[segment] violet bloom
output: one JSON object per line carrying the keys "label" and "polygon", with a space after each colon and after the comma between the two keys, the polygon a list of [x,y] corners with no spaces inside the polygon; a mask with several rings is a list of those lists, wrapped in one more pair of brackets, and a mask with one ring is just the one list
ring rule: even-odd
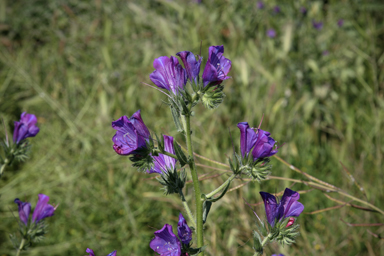
{"label": "violet bloom", "polygon": [[[154,166],[151,170],[147,170],[147,173],[157,173],[161,174],[167,172],[169,171],[167,170],[173,170],[176,164],[176,159],[162,154],[159,154],[159,156],[153,156],[154,162]],[[163,135],[164,141],[164,150],[169,153],[174,154],[175,154],[173,143],[174,138],[170,136]]]}
{"label": "violet bloom", "polygon": [[285,256],[282,254],[274,254],[271,256]]}
{"label": "violet bloom", "polygon": [[166,56],[162,56],[154,60],[153,66],[156,70],[150,74],[150,78],[153,83],[160,88],[168,90],[173,92],[173,94],[177,95],[179,90],[183,90],[185,85],[187,81],[186,73],[183,67],[179,63],[178,59],[172,56],[169,58]]}
{"label": "violet bloom", "polygon": [[276,35],[276,31],[273,29],[268,29],[267,32],[267,36],[271,38],[274,38]]}
{"label": "violet bloom", "polygon": [[[87,247],[86,253],[90,253],[89,254],[88,256],[95,256],[94,251],[88,248]],[[116,250],[111,253],[106,256],[116,256],[117,255],[117,251]]]}
{"label": "violet bloom", "polygon": [[276,5],[273,9],[274,13],[276,14],[280,13],[280,7]]}
{"label": "violet bloom", "polygon": [[172,226],[166,223],[162,229],[155,232],[154,233],[155,237],[150,243],[150,248],[156,252],[160,254],[160,256],[181,256],[181,245],[179,240],[173,232],[172,230]]}
{"label": "violet bloom", "polygon": [[301,13],[305,15],[307,13],[307,9],[305,7],[301,7],[300,10]]}
{"label": "violet bloom", "polygon": [[179,218],[177,230],[178,230],[178,236],[180,239],[182,243],[187,244],[192,240],[192,232],[187,223],[185,219],[181,213],[180,212]]}
{"label": "violet bloom", "polygon": [[263,1],[258,1],[256,5],[258,9],[263,9],[264,8],[264,4]]}
{"label": "violet bloom", "polygon": [[318,30],[321,30],[323,27],[323,22],[319,21],[320,22],[317,22],[313,20],[312,23],[313,27]]}
{"label": "violet bloom", "polygon": [[14,128],[13,139],[14,143],[19,144],[19,142],[29,137],[33,137],[36,136],[40,129],[36,126],[37,120],[36,116],[32,114],[29,114],[25,112],[24,111],[21,115],[20,121],[19,122],[15,121],[14,124]]}
{"label": "violet bloom", "polygon": [[344,20],[343,19],[339,19],[337,23],[338,27],[342,27],[344,23]]}
{"label": "violet bloom", "polygon": [[325,56],[329,55],[329,51],[327,50],[326,50],[322,52],[322,55]]}
{"label": "violet bloom", "polygon": [[140,149],[145,148],[146,146],[146,141],[148,141],[150,137],[149,131],[142,119],[140,114],[140,110],[139,110],[133,114],[131,118],[124,116],[121,117],[117,120],[112,122],[112,127],[117,131],[112,140],[114,143],[113,147],[116,152],[121,155],[126,155],[135,154],[139,153]]}
{"label": "violet bloom", "polygon": [[303,204],[298,201],[300,197],[299,193],[295,192],[288,188],[286,188],[283,196],[280,202],[277,203],[276,197],[271,194],[264,192],[260,192],[261,197],[262,197],[264,202],[267,219],[270,225],[273,227],[276,219],[279,223],[279,221],[288,217],[298,217],[302,212],[304,208]]}
{"label": "violet bloom", "polygon": [[186,51],[181,51],[183,52],[178,52],[176,55],[180,57],[184,65],[187,75],[191,82],[195,82],[195,84],[198,84],[198,80],[200,69],[202,59],[199,55],[199,59],[197,61],[195,56],[192,52]]}
{"label": "violet bloom", "polygon": [[215,85],[219,84],[223,81],[230,78],[227,74],[228,74],[231,69],[231,61],[223,56],[224,51],[224,47],[222,46],[209,46],[209,55],[208,60],[204,69],[203,75],[202,75],[204,87],[210,84]]}
{"label": "violet bloom", "polygon": [[246,157],[252,149],[252,154],[254,161],[262,158],[269,157],[277,153],[277,149],[273,149],[276,142],[271,136],[270,138],[270,133],[256,128],[250,128],[247,122],[240,122],[237,126],[240,130],[240,141],[241,153],[243,157]]}
{"label": "violet bloom", "polygon": [[[32,218],[32,222],[36,224],[45,218],[49,217],[54,215],[55,208],[52,205],[48,204],[49,198],[49,196],[43,194],[39,194],[38,196],[39,198],[33,213]],[[14,201],[18,206],[19,216],[21,221],[27,226],[30,213],[31,207],[30,203],[20,201],[17,197]]]}

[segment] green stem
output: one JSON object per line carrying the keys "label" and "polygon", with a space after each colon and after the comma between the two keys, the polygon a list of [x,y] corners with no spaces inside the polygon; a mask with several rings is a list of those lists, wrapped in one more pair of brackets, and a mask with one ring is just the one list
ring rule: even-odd
{"label": "green stem", "polygon": [[187,213],[188,217],[190,221],[193,225],[195,227],[196,227],[196,223],[194,219],[191,211],[186,201],[183,193],[181,189],[179,192],[182,202],[183,205]]}
{"label": "green stem", "polygon": [[[203,237],[203,202],[201,199],[201,192],[199,184],[197,172],[194,159],[193,152],[191,136],[190,120],[190,116],[188,115],[182,117],[185,130],[186,140],[189,157],[189,165],[193,182],[194,190],[195,194],[196,208],[196,216],[197,246],[201,248],[204,244]],[[203,256],[203,253],[198,254]]]}
{"label": "green stem", "polygon": [[218,193],[226,187],[228,183],[232,181],[235,177],[237,175],[233,174],[223,183],[223,184],[213,191],[206,195],[207,198],[209,198],[213,196]]}
{"label": "green stem", "polygon": [[23,248],[26,240],[23,238],[17,251],[16,256],[19,256],[21,251]]}

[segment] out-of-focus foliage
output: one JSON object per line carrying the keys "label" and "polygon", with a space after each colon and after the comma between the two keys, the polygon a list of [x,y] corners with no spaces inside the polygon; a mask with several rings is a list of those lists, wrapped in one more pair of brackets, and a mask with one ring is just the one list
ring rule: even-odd
{"label": "out-of-focus foliage", "polygon": [[[235,146],[239,146],[238,122],[245,121],[256,127],[264,114],[262,129],[271,132],[273,138],[285,144],[277,154],[292,164],[321,179],[341,187],[360,198],[365,197],[343,172],[339,161],[343,162],[366,191],[368,200],[384,209],[383,169],[384,75],[384,24],[383,20],[384,4],[379,1],[269,1],[263,9],[258,9],[254,0],[202,1],[201,5],[193,1],[103,1],[99,0],[17,1],[1,1],[0,16],[0,115],[5,121],[9,132],[22,111],[37,114],[40,134],[32,140],[32,154],[27,162],[7,169],[0,183],[0,255],[15,254],[7,235],[17,229],[17,209],[13,201],[16,197],[34,204],[38,193],[49,194],[51,201],[60,205],[50,220],[49,232],[43,242],[29,251],[31,255],[84,255],[87,246],[103,255],[116,249],[119,255],[152,255],[149,244],[154,232],[167,223],[176,223],[179,214],[183,209],[177,196],[164,196],[154,176],[137,172],[126,157],[118,156],[112,148],[112,121],[123,115],[130,116],[139,108],[145,123],[153,131],[167,133],[182,142],[183,137],[177,133],[167,106],[161,102],[165,96],[139,82],[149,82],[153,58],[187,50],[201,52],[205,62],[209,45],[224,45],[226,57],[232,60],[231,79],[225,82],[225,99],[218,109],[208,111],[200,105],[193,120],[195,151],[222,162],[232,153],[232,143],[228,131],[230,127]],[[279,252],[290,255],[384,255],[383,242],[368,233],[366,227],[349,227],[339,219],[354,223],[383,223],[383,216],[346,207],[315,215],[303,215],[298,218],[301,235],[292,247],[280,248],[273,243],[266,250],[267,255]],[[251,183],[229,194],[212,207],[205,232],[208,255],[252,255],[252,229],[256,228],[254,216],[240,198],[254,204],[261,201],[258,191],[277,192],[292,184],[285,181],[270,180],[262,183]],[[301,200],[307,212],[337,205],[318,191],[302,194]],[[272,158],[274,176],[303,178]],[[226,178],[226,174],[202,182],[203,192],[210,192]],[[213,175],[221,172],[199,167],[199,174]],[[369,228],[373,233],[384,234],[384,227]],[[324,23],[320,31],[313,27],[312,21]],[[276,30],[276,37],[271,38],[266,35],[268,29]],[[291,189],[304,190],[309,188],[296,183]],[[192,186],[187,184],[187,200],[192,196]],[[279,5],[281,13],[272,12],[274,5]],[[261,204],[256,211],[263,217],[263,208]],[[340,18],[344,20],[343,27],[336,24]],[[299,11],[302,6],[307,9],[306,15]],[[233,182],[232,187],[241,184],[241,180]]]}

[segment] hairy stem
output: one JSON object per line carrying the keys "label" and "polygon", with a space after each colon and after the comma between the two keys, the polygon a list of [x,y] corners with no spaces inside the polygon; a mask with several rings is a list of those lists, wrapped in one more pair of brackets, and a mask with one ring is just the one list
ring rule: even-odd
{"label": "hairy stem", "polygon": [[[201,192],[196,168],[193,153],[192,142],[191,138],[190,117],[191,116],[187,115],[182,117],[185,130],[186,140],[189,157],[189,165],[193,182],[194,190],[195,194],[196,208],[196,220],[197,240],[197,246],[201,248],[204,244],[203,237],[203,203],[201,199]],[[198,254],[203,256],[203,253]]]}
{"label": "hairy stem", "polygon": [[223,183],[223,184],[213,191],[206,195],[207,198],[209,198],[213,196],[218,193],[226,187],[228,183],[232,181],[235,177],[237,175],[233,174]]}
{"label": "hairy stem", "polygon": [[189,220],[192,224],[195,228],[196,227],[196,223],[193,217],[193,215],[189,207],[182,191],[181,189],[179,192],[182,202],[183,205],[187,213]]}
{"label": "hairy stem", "polygon": [[17,251],[16,256],[19,256],[21,251],[23,248],[26,240],[23,238]]}

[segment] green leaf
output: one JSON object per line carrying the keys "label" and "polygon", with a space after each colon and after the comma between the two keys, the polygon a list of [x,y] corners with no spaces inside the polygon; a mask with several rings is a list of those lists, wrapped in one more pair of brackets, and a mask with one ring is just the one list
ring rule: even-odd
{"label": "green leaf", "polygon": [[213,203],[209,201],[204,201],[203,206],[203,224],[205,224],[208,216],[208,214]]}
{"label": "green leaf", "polygon": [[258,255],[262,255],[263,253],[263,248],[261,238],[258,232],[254,231],[253,232],[254,248],[254,249],[257,254]]}
{"label": "green leaf", "polygon": [[182,167],[188,163],[188,159],[185,155],[181,148],[177,143],[178,142],[174,141],[174,147],[175,153],[180,163],[181,167]]}

